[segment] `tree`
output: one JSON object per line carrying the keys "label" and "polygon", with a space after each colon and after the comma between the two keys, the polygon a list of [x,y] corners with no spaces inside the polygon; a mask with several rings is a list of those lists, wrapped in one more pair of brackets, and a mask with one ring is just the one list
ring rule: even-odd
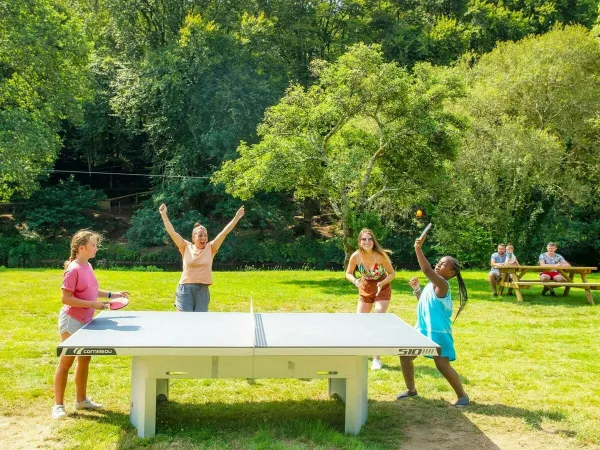
{"label": "tree", "polygon": [[258,129],[261,142],[251,145],[244,143],[238,147],[239,159],[225,162],[213,179],[217,183],[224,183],[227,192],[245,200],[262,191],[291,191],[296,199],[312,198],[327,200],[341,221],[347,259],[355,246],[352,237],[358,227],[359,217],[385,216],[385,208],[411,204],[417,191],[429,186],[445,160],[454,157],[462,124],[459,116],[446,112],[445,102],[460,95],[462,91],[459,81],[428,65],[418,65],[412,75],[394,63],[384,63],[380,48],[360,44],[353,47],[333,65],[317,59],[312,66],[317,82],[308,89],[298,85],[292,85],[278,104],[268,109]]}
{"label": "tree", "polygon": [[37,187],[37,179],[53,162],[60,148],[61,140],[57,133],[62,120],[80,121],[82,117],[81,105],[89,93],[86,81],[86,67],[91,48],[82,33],[80,23],[72,17],[66,3],[61,0],[16,0],[0,3],[0,102],[0,200],[6,201],[15,193],[30,195]]}
{"label": "tree", "polygon": [[57,185],[45,187],[38,190],[28,199],[20,202],[15,216],[16,220],[27,223],[28,229],[47,239],[70,236],[78,229],[92,226],[91,214],[86,214],[87,210],[97,211],[100,201],[104,200],[105,196],[102,192],[91,189],[76,182],[72,176],[66,180],[60,180]]}
{"label": "tree", "polygon": [[[123,65],[116,80],[117,90],[111,104],[115,111],[128,122],[132,130],[141,129],[146,138],[145,151],[153,164],[152,173],[177,177],[208,177],[224,160],[233,156],[236,148],[241,140],[254,141],[256,127],[265,109],[276,102],[287,83],[281,59],[265,43],[273,32],[273,24],[263,16],[242,16],[238,33],[227,33],[216,24],[196,15],[188,15],[177,43],[148,53],[140,65]],[[199,209],[204,216],[210,217],[217,204],[231,200],[223,191],[207,182],[177,178],[161,178],[155,193],[160,196],[162,191],[181,191],[183,196],[176,197],[184,209]]]}
{"label": "tree", "polygon": [[[599,129],[597,119],[600,108],[600,43],[582,26],[557,27],[545,35],[527,38],[517,43],[502,43],[466,72],[470,93],[456,107],[470,116],[472,126],[467,134],[454,170],[452,180],[442,191],[451,195],[440,196],[436,221],[447,226],[446,230],[436,234],[444,249],[455,250],[462,257],[472,262],[484,260],[484,256],[499,241],[510,240],[522,249],[522,254],[537,255],[546,240],[574,239],[568,228],[585,229],[574,222],[582,220],[581,209],[586,209],[590,218],[596,216],[600,177]],[[579,235],[579,240],[597,241],[597,233],[589,236]],[[449,224],[464,231],[460,236],[455,234]],[[595,228],[589,228],[590,233],[596,233]]]}

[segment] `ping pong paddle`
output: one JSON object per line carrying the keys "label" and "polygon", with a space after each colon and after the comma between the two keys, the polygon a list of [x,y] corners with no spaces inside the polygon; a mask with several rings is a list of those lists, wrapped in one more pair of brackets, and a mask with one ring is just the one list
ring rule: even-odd
{"label": "ping pong paddle", "polygon": [[121,298],[123,299],[115,300],[109,302],[110,308],[112,310],[118,310],[123,308],[127,306],[129,302],[129,299],[125,297]]}
{"label": "ping pong paddle", "polygon": [[425,237],[432,227],[433,226],[432,223],[429,223],[423,231],[419,238],[419,239],[423,239]]}

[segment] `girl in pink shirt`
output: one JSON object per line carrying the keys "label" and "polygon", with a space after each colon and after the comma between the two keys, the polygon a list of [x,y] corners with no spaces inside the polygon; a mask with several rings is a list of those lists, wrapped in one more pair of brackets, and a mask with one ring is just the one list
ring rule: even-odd
{"label": "girl in pink shirt", "polygon": [[[92,320],[95,310],[109,309],[109,302],[97,301],[98,297],[104,297],[109,299],[129,297],[129,292],[112,292],[99,290],[97,281],[92,268],[88,260],[95,256],[101,239],[100,235],[88,230],[80,230],[72,238],[70,248],[70,258],[65,263],[65,269],[62,287],[62,300],[63,306],[59,314],[59,331],[62,342],[84,325]],[[52,418],[59,419],[65,417],[64,396],[69,370],[73,364],[76,356],[61,356],[55,375],[54,382],[55,404],[52,410]],[[98,409],[103,406],[94,402],[87,397],[87,384],[90,356],[78,356],[75,372],[76,396],[75,409]]]}

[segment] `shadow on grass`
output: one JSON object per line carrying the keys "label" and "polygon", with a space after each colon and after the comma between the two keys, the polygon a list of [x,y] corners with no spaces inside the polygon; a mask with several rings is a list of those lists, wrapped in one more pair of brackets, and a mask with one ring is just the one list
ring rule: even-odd
{"label": "shadow on grass", "polygon": [[[556,296],[541,296],[541,288],[537,291],[533,287],[533,291],[527,290],[522,290],[524,300],[523,305],[563,306],[576,308],[594,306],[588,304],[583,290],[577,289],[571,289],[570,295],[565,298],[562,294],[562,288],[556,288]],[[318,289],[324,293],[334,295],[351,295],[356,294],[356,290],[342,277],[332,277],[327,279],[315,280],[292,280],[280,282],[281,284],[314,289]],[[479,281],[467,280],[467,289],[469,293],[469,297],[478,301],[482,301],[514,303],[518,303],[517,299],[515,295],[508,296],[505,289],[503,296],[493,297],[486,280]],[[396,280],[392,283],[394,295],[405,295],[411,297],[412,292],[404,280]],[[595,299],[595,304],[599,303],[598,299]]]}
{"label": "shadow on grass", "polygon": [[[522,291],[523,299],[522,305],[531,305],[556,306],[575,308],[584,307],[593,307],[598,305],[598,298],[594,298],[595,305],[590,305],[587,301],[584,291],[572,288],[568,296],[563,296],[562,289],[556,289],[556,295],[554,296],[549,295],[543,296],[541,294],[541,287],[539,292]],[[515,295],[510,296],[504,295],[488,299],[488,300],[508,302],[520,304]]]}
{"label": "shadow on grass", "polygon": [[[222,403],[190,404],[174,400],[157,404],[156,437],[139,439],[136,430],[129,424],[129,416],[121,413],[113,413],[81,415],[80,419],[119,426],[123,429],[116,447],[120,449],[176,447],[183,448],[361,448],[369,449],[415,448],[435,437],[441,448],[464,448],[499,449],[461,410],[455,408],[445,400],[419,397],[403,401],[369,401],[369,417],[358,436],[344,435],[345,405],[339,400],[308,400]],[[562,421],[566,419],[562,413],[550,410],[531,410],[499,404],[483,404],[473,401],[467,411],[474,414],[518,419],[535,429],[542,430],[543,420]],[[560,430],[563,435],[574,436],[574,431]]]}
{"label": "shadow on grass", "polygon": [[[357,295],[357,289],[346,280],[343,275],[339,277],[316,280],[292,280],[280,282],[280,284],[297,286],[306,288],[319,289],[323,292],[328,294],[343,295]],[[410,295],[412,291],[406,282],[402,280],[393,280],[392,285],[393,293]]]}
{"label": "shadow on grass", "polygon": [[357,290],[342,276],[340,277],[330,278],[318,280],[292,280],[280,282],[279,284],[290,285],[305,288],[317,288],[327,294],[344,295],[353,294]]}
{"label": "shadow on grass", "polygon": [[[518,418],[531,427],[538,430],[542,430],[542,424],[544,419],[559,422],[565,421],[566,417],[562,412],[558,411],[536,409],[538,410],[531,410],[499,404],[481,404],[473,402],[469,410],[474,413],[490,416],[499,417],[509,417]],[[574,431],[562,430],[561,433],[574,438],[576,433]]]}
{"label": "shadow on grass", "polygon": [[[586,298],[585,293],[582,289],[572,288],[568,296],[564,297],[562,288],[555,288],[556,296],[549,295],[541,296],[541,287],[534,287],[530,289],[522,290],[523,302],[518,302],[516,294],[508,295],[506,288],[502,294],[494,298],[488,285],[484,286],[479,282],[466,281],[470,300],[483,301],[495,303],[511,303],[525,306],[530,305],[535,305],[556,306],[577,308],[595,306],[588,303]],[[597,307],[599,300],[599,294],[594,294],[592,290],[594,301]]]}
{"label": "shadow on grass", "polygon": [[[415,373],[415,377],[417,385],[420,383],[420,379],[427,376],[434,378],[444,379],[443,376],[436,367],[423,366],[418,363],[419,360],[417,359],[414,364]],[[384,364],[384,370],[392,372],[402,372],[400,365],[392,365]],[[469,379],[463,375],[459,374],[460,379],[464,385],[469,385],[470,383]],[[400,390],[403,390],[403,385],[402,385]],[[449,384],[448,386],[449,390],[450,388]]]}

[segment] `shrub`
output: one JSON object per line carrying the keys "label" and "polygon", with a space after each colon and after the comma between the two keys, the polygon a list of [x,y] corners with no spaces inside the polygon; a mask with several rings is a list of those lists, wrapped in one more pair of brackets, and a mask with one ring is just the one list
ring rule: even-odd
{"label": "shrub", "polygon": [[71,235],[79,229],[93,226],[93,220],[82,213],[86,210],[97,209],[99,202],[106,197],[101,191],[97,191],[78,183],[71,177],[66,180],[60,180],[57,185],[43,188],[37,191],[29,199],[20,201],[14,218],[21,222],[26,222],[29,229],[39,235],[50,239],[58,237]]}

